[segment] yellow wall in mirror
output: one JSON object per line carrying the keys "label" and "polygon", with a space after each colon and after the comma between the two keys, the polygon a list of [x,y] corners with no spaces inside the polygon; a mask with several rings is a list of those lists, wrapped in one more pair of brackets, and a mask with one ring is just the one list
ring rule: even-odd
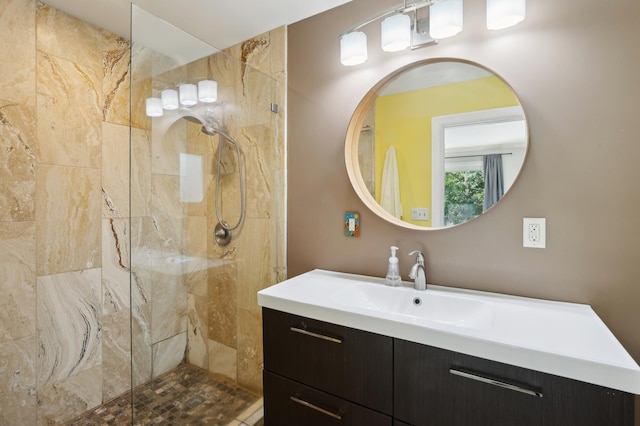
{"label": "yellow wall in mirror", "polygon": [[375,198],[379,203],[382,174],[386,152],[390,146],[395,146],[400,186],[400,196],[403,213],[402,219],[407,222],[423,226],[431,226],[431,221],[411,221],[411,209],[415,207],[428,208],[431,216],[431,156],[431,123],[432,117],[520,105],[510,87],[497,77],[491,76],[483,78],[385,96],[378,97],[375,106],[375,171],[376,191]]}

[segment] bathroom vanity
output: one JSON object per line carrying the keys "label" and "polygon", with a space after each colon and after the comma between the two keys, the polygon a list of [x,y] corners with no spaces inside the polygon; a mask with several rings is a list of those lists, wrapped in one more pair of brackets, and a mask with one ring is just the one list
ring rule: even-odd
{"label": "bathroom vanity", "polygon": [[589,306],[430,286],[422,293],[409,287],[387,288],[381,279],[316,270],[258,292],[258,299],[263,309],[264,349],[264,396],[266,425],[448,425],[531,425],[632,426],[634,419],[634,394],[640,393],[640,369]]}

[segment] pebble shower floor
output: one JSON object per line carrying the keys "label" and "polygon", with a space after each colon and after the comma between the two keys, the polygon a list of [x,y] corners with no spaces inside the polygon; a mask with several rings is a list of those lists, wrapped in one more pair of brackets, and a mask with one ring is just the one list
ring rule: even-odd
{"label": "pebble shower floor", "polygon": [[64,426],[122,426],[127,425],[144,426],[148,425],[179,426],[217,425],[222,426],[263,426],[262,398],[246,391],[222,376],[213,374],[192,365],[182,364],[175,369],[134,390],[134,418],[132,423],[131,396],[129,392],[115,399],[89,411],[67,422]]}

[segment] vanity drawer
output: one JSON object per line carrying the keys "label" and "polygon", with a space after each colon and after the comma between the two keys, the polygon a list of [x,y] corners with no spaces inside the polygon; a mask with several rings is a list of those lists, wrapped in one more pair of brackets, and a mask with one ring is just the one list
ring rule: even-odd
{"label": "vanity drawer", "polygon": [[[393,401],[393,342],[392,338],[264,308],[263,310],[264,352],[265,369],[364,406],[373,408],[384,413],[391,414]],[[268,388],[265,383],[265,396]]]}
{"label": "vanity drawer", "polygon": [[391,417],[360,406],[272,373],[264,371],[264,387],[270,391],[264,393],[264,417],[266,426],[330,426],[334,425],[347,426],[393,426]]}
{"label": "vanity drawer", "polygon": [[395,395],[394,417],[416,426],[484,426],[507,425],[530,426],[633,426],[633,395],[607,388],[467,355],[396,339],[394,349]]}

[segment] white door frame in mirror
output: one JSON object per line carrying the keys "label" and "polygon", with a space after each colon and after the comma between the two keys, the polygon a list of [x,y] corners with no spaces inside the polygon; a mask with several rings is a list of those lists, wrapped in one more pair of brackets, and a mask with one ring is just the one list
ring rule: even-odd
{"label": "white door frame in mirror", "polygon": [[[484,124],[515,122],[522,122],[524,128],[523,141],[513,141],[517,145],[521,143],[526,146],[527,131],[525,118],[521,106],[513,107],[498,108],[473,112],[434,117],[432,119],[432,201],[432,227],[444,227],[444,204],[445,148],[445,134],[447,128]],[[503,145],[499,148],[509,149],[508,145]]]}

